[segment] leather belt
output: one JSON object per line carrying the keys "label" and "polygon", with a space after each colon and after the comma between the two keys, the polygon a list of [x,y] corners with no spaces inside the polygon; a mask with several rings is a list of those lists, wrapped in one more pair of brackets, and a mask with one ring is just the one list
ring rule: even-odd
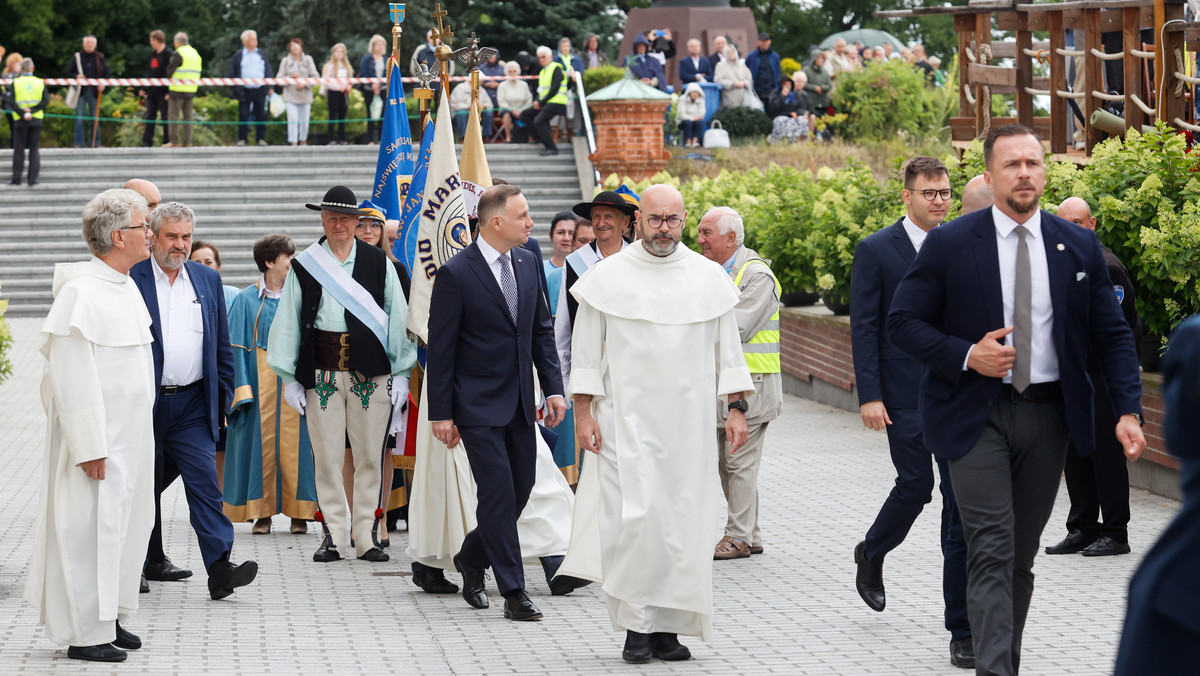
{"label": "leather belt", "polygon": [[176,385],[160,386],[159,393],[163,396],[171,396],[199,388],[203,385],[203,378],[190,384],[180,386]]}
{"label": "leather belt", "polygon": [[314,329],[313,335],[314,355],[314,368],[322,370],[330,370],[343,371],[350,370],[350,333],[331,332]]}
{"label": "leather belt", "polygon": [[1029,402],[1038,403],[1062,400],[1062,394],[1061,381],[1030,384],[1023,392],[1018,393],[1012,385],[1006,383],[1002,385],[1000,397],[1013,402]]}

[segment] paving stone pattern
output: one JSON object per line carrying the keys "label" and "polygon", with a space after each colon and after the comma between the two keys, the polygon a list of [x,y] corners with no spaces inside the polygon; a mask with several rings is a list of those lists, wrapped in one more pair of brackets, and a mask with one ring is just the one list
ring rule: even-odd
{"label": "paving stone pattern", "polygon": [[[502,601],[491,582],[492,609],[474,611],[458,596],[430,596],[416,590],[408,575],[404,533],[393,534],[392,562],[371,564],[354,560],[328,564],[311,563],[318,535],[289,535],[287,518],[277,517],[272,535],[252,536],[249,524],[235,524],[234,560],[256,559],[262,568],[256,583],[217,603],[209,599],[183,492],[178,483],[163,496],[165,547],[176,563],[198,572],[184,582],[156,583],[127,625],[146,645],[118,667],[74,662],[44,637],[35,613],[21,598],[30,556],[42,465],[45,424],[38,394],[42,363],[38,350],[38,319],[13,319],[15,376],[0,387],[0,537],[9,555],[0,562],[0,673],[305,674],[403,673],[426,674],[586,674],[625,673],[899,675],[968,673],[948,664],[948,634],[942,626],[938,516],[940,497],[924,512],[907,539],[884,563],[889,604],[882,614],[867,609],[854,590],[853,547],[863,536],[894,480],[884,435],[864,430],[857,415],[787,396],[782,417],[769,429],[760,479],[765,555],[714,564],[715,636],[712,645],[685,638],[696,659],[634,667],[619,660],[623,636],[611,630],[598,588],[591,586],[566,597],[551,597],[539,567],[527,568],[530,594],[546,615],[540,623],[511,623],[502,618]],[[1101,559],[1038,555],[1037,584],[1024,641],[1023,674],[1110,674],[1123,617],[1128,580],[1139,560],[1180,504],[1136,489],[1132,492],[1131,555]],[[1042,544],[1061,538],[1068,502],[1063,488]],[[714,544],[724,521],[712,524]]]}

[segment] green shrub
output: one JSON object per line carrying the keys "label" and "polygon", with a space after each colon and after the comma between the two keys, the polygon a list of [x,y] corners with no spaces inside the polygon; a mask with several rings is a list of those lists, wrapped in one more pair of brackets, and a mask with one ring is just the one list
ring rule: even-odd
{"label": "green shrub", "polygon": [[847,114],[847,120],[842,128],[844,136],[853,140],[882,140],[902,133],[916,138],[936,131],[946,123],[942,115],[947,109],[944,104],[947,93],[938,89],[925,87],[923,72],[898,59],[881,64],[873,62],[862,71],[841,73],[833,93],[833,104],[836,111]]}
{"label": "green shrub", "polygon": [[625,75],[625,69],[621,67],[609,65],[602,65],[595,68],[585,70],[583,74],[583,81],[585,93],[589,95],[609,85],[622,79]]}
{"label": "green shrub", "polygon": [[780,64],[781,73],[783,77],[791,78],[794,73],[802,69],[802,64],[794,59],[790,58],[782,58]]}
{"label": "green shrub", "polygon": [[738,137],[764,137],[772,131],[772,124],[770,119],[764,112],[743,107],[723,107],[716,112],[713,119],[721,122],[721,127],[728,132],[731,138]]}

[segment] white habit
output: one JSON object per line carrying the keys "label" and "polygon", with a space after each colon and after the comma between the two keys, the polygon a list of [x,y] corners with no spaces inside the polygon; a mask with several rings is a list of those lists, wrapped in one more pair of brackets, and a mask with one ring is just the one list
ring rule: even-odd
{"label": "white habit", "polygon": [[[47,359],[40,393],[47,418],[46,454],[32,561],[24,598],[40,611],[40,622],[53,642],[75,646],[88,646],[115,641],[115,622],[137,610],[140,577],[154,517],[153,492],[154,449],[153,422],[155,387],[149,314],[133,280],[94,257],[86,262],[56,264],[53,286],[54,301],[42,330],[45,339],[40,352]],[[105,480],[92,480],[77,464],[102,458],[106,459]]]}
{"label": "white habit", "polygon": [[654,257],[640,245],[633,245],[587,272],[571,289],[579,304],[573,333],[571,394],[593,395],[593,413],[601,430],[601,450],[581,473],[571,546],[561,572],[594,580],[594,539],[588,532],[598,530],[600,577],[614,629],[644,633],[662,632],[698,636],[710,641],[712,626],[712,559],[720,497],[717,491],[716,437],[710,432],[719,396],[753,391],[733,312],[739,293],[722,267],[681,246],[668,257]]}

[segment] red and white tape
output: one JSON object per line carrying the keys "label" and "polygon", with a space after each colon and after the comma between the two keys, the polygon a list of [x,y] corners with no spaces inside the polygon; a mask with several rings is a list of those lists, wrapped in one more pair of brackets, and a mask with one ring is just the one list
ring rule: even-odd
{"label": "red and white tape", "polygon": [[[355,78],[207,78],[191,79],[143,78],[44,78],[46,85],[122,86],[135,87],[180,85],[219,86],[270,85],[301,86],[312,86],[320,84],[386,84],[386,78]],[[480,76],[481,81],[499,81],[507,78],[501,76]],[[448,79],[455,82],[470,80],[470,76],[455,76]],[[406,84],[414,84],[418,82],[417,78],[405,77],[401,80]],[[523,80],[533,80],[537,76],[518,76]]]}

